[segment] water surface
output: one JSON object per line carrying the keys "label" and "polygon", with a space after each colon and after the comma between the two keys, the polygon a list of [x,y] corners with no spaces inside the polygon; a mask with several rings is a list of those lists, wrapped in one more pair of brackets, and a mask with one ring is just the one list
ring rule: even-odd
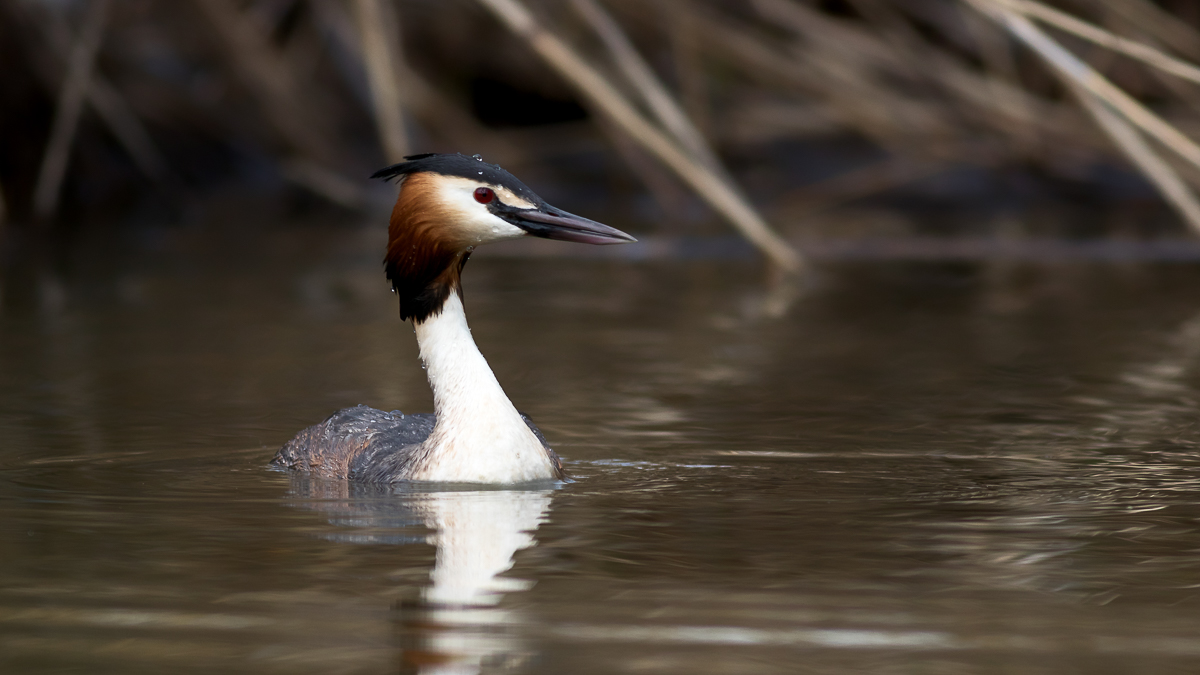
{"label": "water surface", "polygon": [[419,413],[432,407],[410,327],[400,322],[377,262],[381,233],[345,228],[204,237],[186,230],[110,242],[81,242],[53,265],[21,260],[4,272],[0,345],[0,671],[32,673],[472,673],[1144,673],[1193,672],[1200,664],[1200,461],[1196,415],[1200,370],[1200,268],[1147,264],[830,264],[800,289],[769,289],[749,260],[635,261],[475,257],[466,272],[466,302],[476,338],[516,405],[539,422],[576,481],[536,490],[435,490],[310,481],[267,469],[273,451],[299,429],[355,403]]}

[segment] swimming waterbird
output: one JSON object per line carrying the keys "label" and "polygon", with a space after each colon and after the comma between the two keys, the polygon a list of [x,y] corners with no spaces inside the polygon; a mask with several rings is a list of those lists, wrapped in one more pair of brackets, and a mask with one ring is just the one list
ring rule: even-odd
{"label": "swimming waterbird", "polygon": [[323,422],[303,430],[277,452],[272,465],[328,477],[377,482],[422,481],[508,484],[563,478],[562,463],[533,423],[512,405],[471,337],[464,311],[460,273],[476,245],[527,236],[593,244],[614,244],[636,241],[623,232],[551,206],[510,173],[475,156],[456,154],[421,154],[376,172],[371,178],[398,179],[401,190],[391,215],[385,269],[399,300],[401,319],[411,319],[434,398],[435,414],[405,415],[399,411],[385,412],[362,405],[338,411]]}

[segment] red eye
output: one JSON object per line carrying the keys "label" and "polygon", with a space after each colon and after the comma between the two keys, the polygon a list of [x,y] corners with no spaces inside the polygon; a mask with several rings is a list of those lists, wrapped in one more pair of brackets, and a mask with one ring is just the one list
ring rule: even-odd
{"label": "red eye", "polygon": [[485,187],[479,187],[474,192],[474,199],[481,204],[487,204],[493,201],[495,197],[495,193],[492,189]]}

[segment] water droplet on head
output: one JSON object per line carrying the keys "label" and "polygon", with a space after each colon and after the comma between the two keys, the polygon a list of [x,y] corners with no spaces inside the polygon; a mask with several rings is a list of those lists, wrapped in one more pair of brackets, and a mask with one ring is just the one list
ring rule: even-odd
{"label": "water droplet on head", "polygon": [[482,158],[481,154],[475,154],[471,156],[478,161],[483,161]]}

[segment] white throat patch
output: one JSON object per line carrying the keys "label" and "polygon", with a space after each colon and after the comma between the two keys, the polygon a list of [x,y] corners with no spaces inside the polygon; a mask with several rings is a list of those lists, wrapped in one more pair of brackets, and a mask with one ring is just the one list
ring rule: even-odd
{"label": "white throat patch", "polygon": [[507,205],[525,209],[535,209],[536,205],[518,196],[507,188],[456,176],[437,175],[433,178],[438,208],[443,209],[446,223],[452,223],[457,236],[461,237],[464,243],[471,246],[524,236],[526,232],[491,213],[485,204],[479,203],[473,195],[478,187],[489,187],[495,194],[497,199]]}

